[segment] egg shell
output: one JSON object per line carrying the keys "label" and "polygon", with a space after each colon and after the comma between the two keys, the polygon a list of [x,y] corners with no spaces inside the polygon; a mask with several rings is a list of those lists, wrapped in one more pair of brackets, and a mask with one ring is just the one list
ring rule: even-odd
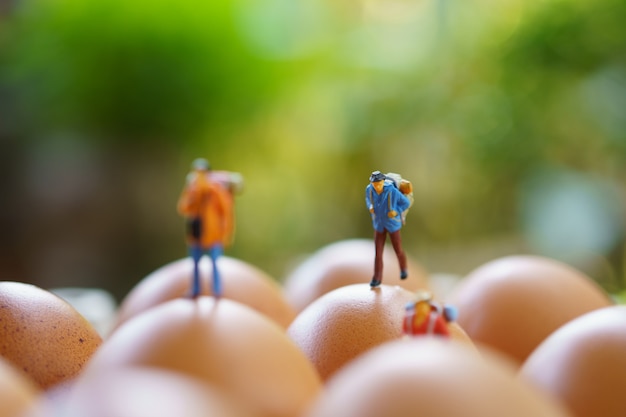
{"label": "egg shell", "polygon": [[471,272],[455,289],[448,301],[457,307],[459,324],[474,342],[491,347],[511,356],[521,365],[532,351],[551,333],[565,323],[587,312],[611,305],[612,301],[604,291],[591,279],[579,271],[561,262],[543,257],[519,255],[501,258],[489,262]]}
{"label": "egg shell", "polygon": [[[351,239],[335,242],[323,247],[302,261],[284,280],[284,292],[287,299],[298,313],[314,300],[332,290],[343,286],[360,283],[369,283],[372,277],[374,268],[375,249],[373,240],[363,239]],[[397,259],[390,245],[386,245],[383,257],[383,283],[392,286],[397,285],[413,292],[419,289],[429,289],[428,275],[424,268],[407,254],[408,270],[409,276],[404,280],[400,280],[400,270]]]}
{"label": "egg shell", "polygon": [[28,411],[34,407],[40,394],[40,390],[30,380],[14,367],[11,363],[0,357],[0,417],[14,417],[22,414]]}
{"label": "egg shell", "polygon": [[46,389],[76,376],[100,345],[103,340],[90,323],[67,302],[50,292],[33,285],[19,282],[1,281],[0,288],[0,355],[26,374],[42,389]]}
{"label": "egg shell", "polygon": [[23,417],[41,417],[52,416],[75,417],[170,417],[174,416],[195,417],[220,416],[239,417],[256,417],[252,411],[246,409],[233,398],[211,386],[187,375],[158,368],[129,367],[109,369],[78,378],[71,390],[62,397],[42,403],[38,410]]}
{"label": "egg shell", "polygon": [[[347,363],[368,350],[385,342],[403,337],[402,327],[406,303],[414,298],[414,294],[403,288],[396,286],[382,285],[375,289],[371,289],[368,284],[354,284],[334,289],[313,302],[299,314],[286,332],[315,366],[323,380],[327,380],[334,373]],[[455,325],[451,336],[470,341],[462,330]]]}
{"label": "egg shell", "polygon": [[448,328],[450,333],[450,337],[458,342],[465,343],[469,348],[477,349],[473,341],[461,326],[456,322],[448,322]]}
{"label": "egg shell", "polygon": [[626,384],[626,306],[612,306],[590,312],[569,322],[554,332],[539,345],[528,358],[520,370],[521,377],[529,381],[543,391],[552,395],[568,407],[575,417],[623,417],[626,413],[626,402],[624,396]]}
{"label": "egg shell", "polygon": [[124,323],[106,340],[90,362],[87,373],[115,367],[146,366],[157,367],[187,374],[200,379],[233,396],[263,416],[283,417],[299,415],[317,394],[321,387],[321,381],[312,365],[289,338],[278,324],[243,304],[223,298],[218,300],[207,295],[194,299],[176,299],[147,310]]}
{"label": "egg shell", "polygon": [[[296,314],[283,295],[281,287],[274,279],[258,268],[248,263],[231,257],[223,256],[218,259],[218,266],[221,276],[223,292],[222,297],[240,302],[249,306],[274,320],[284,328],[290,324]],[[192,284],[193,264],[191,258],[184,258],[170,263],[154,271],[139,282],[124,299],[118,311],[115,328],[137,314],[162,303],[176,298],[189,296]],[[212,266],[208,258],[204,257],[200,262],[202,295],[212,295]]]}
{"label": "egg shell", "polygon": [[507,362],[496,356],[478,354],[475,350],[451,339],[417,338],[409,340],[390,341],[369,351],[341,369],[327,383],[325,389],[304,417],[398,417],[417,416],[440,417],[460,416],[467,417],[568,417],[567,413],[557,403],[517,378],[513,367]]}

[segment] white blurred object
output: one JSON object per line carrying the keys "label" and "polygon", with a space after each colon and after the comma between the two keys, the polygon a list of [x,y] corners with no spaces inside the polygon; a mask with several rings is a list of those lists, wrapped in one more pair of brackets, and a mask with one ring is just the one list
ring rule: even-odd
{"label": "white blurred object", "polygon": [[117,309],[117,304],[113,295],[105,290],[98,288],[63,287],[65,288],[54,288],[49,290],[69,303],[92,324],[98,333],[104,338],[112,328],[114,322]]}
{"label": "white blurred object", "polygon": [[538,171],[527,180],[521,189],[521,201],[520,212],[524,233],[533,249],[544,255],[570,262],[585,256],[608,255],[624,237],[624,209],[618,187],[607,179],[588,174],[553,168]]}
{"label": "white blurred object", "polygon": [[460,275],[448,273],[431,273],[429,276],[429,281],[430,287],[433,293],[437,299],[442,300],[446,300],[455,288],[457,284],[461,281],[462,277]]}

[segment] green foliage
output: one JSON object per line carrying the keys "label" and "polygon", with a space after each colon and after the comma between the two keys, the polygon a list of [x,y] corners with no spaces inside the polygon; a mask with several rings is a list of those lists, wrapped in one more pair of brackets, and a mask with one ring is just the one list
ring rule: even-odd
{"label": "green foliage", "polygon": [[[594,160],[598,162],[605,160],[601,152],[618,151],[625,157],[624,149],[611,148],[610,144],[622,142],[626,139],[623,130],[606,131],[602,125],[606,116],[598,113],[597,108],[607,102],[614,102],[614,96],[622,93],[626,87],[624,80],[626,73],[626,29],[623,24],[626,17],[626,4],[619,0],[605,0],[596,2],[555,1],[529,14],[512,39],[499,54],[502,76],[500,84],[508,96],[513,100],[518,122],[526,124],[535,138],[541,138],[539,159],[565,164],[570,164],[586,169],[596,169],[588,159],[581,160],[579,152],[598,152]],[[613,108],[612,116],[623,126],[626,119],[626,107]],[[614,90],[603,89],[601,84],[607,75],[614,81]],[[605,142],[600,147],[592,143]],[[571,153],[567,148],[579,151]]]}
{"label": "green foliage", "polygon": [[530,15],[511,42],[504,61],[508,73],[519,74],[525,73],[529,76],[556,77],[566,74],[586,75],[608,62],[618,59],[623,60],[626,46],[624,35],[623,21],[626,16],[626,4],[619,0],[603,0],[595,2],[552,1]]}
{"label": "green foliage", "polygon": [[454,97],[457,104],[451,103],[448,108],[456,109],[455,129],[466,144],[467,156],[474,158],[476,169],[513,187],[539,167],[552,164],[570,166],[587,171],[597,171],[609,159],[626,156],[622,144],[625,138],[626,107],[620,105],[619,97],[626,90],[626,27],[622,24],[626,17],[626,3],[618,0],[587,2],[557,0],[528,5],[520,17],[520,22],[507,40],[476,51],[465,65],[469,72],[461,91],[462,97]]}
{"label": "green foliage", "polygon": [[189,139],[215,125],[234,124],[248,117],[274,94],[288,73],[285,63],[267,59],[255,51],[240,31],[235,1],[208,2],[196,0],[132,0],[67,0],[49,1],[31,0],[24,3],[11,25],[12,49],[8,62],[10,77],[18,83],[24,111],[38,131],[57,129],[81,130],[87,133],[128,140],[154,139],[181,140]]}

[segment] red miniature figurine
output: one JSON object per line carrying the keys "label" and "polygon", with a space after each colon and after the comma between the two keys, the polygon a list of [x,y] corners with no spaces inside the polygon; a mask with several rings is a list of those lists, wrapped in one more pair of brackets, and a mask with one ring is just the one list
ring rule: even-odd
{"label": "red miniature figurine", "polygon": [[402,248],[400,230],[405,222],[406,214],[412,203],[412,187],[410,182],[402,179],[400,175],[391,173],[386,175],[374,170],[370,177],[370,183],[366,188],[366,205],[371,215],[373,227],[375,231],[375,251],[374,274],[370,284],[372,288],[380,285],[382,281],[383,259],[383,251],[387,235],[389,235],[392,245],[398,259],[401,272],[399,277],[404,280],[408,276],[406,256]]}
{"label": "red miniature figurine", "polygon": [[189,251],[194,263],[193,284],[191,296],[195,298],[200,294],[200,280],[199,261],[205,253],[211,258],[213,267],[213,296],[220,297],[222,292],[220,276],[217,266],[217,259],[222,255],[224,248],[230,245],[233,239],[234,224],[233,193],[240,191],[242,181],[239,174],[222,171],[212,171],[207,159],[198,158],[192,163],[192,170],[187,177],[186,184],[178,202],[178,212],[187,219],[187,240]]}
{"label": "red miniature figurine", "polygon": [[443,306],[433,301],[431,293],[424,291],[417,293],[415,301],[408,303],[405,308],[405,317],[403,323],[403,332],[408,335],[437,335],[447,337],[450,335],[448,324],[456,319],[456,309],[450,305]]}

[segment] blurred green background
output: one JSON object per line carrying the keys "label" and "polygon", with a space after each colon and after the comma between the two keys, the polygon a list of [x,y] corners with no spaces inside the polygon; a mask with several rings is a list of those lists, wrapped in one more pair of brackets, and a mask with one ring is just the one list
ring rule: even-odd
{"label": "blurred green background", "polygon": [[174,208],[192,159],[202,156],[210,160],[214,168],[240,172],[245,180],[245,192],[237,198],[236,244],[225,253],[253,263],[280,281],[302,256],[336,240],[373,236],[369,216],[364,204],[364,189],[372,170],[399,172],[414,184],[415,201],[402,235],[408,252],[432,272],[462,275],[496,257],[514,253],[536,253],[563,260],[587,272],[613,293],[625,286],[626,64],[626,3],[622,0],[473,0],[221,0],[0,0],[0,279],[32,282],[45,287],[94,286],[105,288],[121,299],[141,278],[162,265],[185,256],[184,224]]}

